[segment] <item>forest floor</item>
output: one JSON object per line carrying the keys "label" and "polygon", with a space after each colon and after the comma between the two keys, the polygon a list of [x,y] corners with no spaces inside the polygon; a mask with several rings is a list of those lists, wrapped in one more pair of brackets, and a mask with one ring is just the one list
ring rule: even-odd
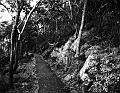
{"label": "forest floor", "polygon": [[35,55],[36,65],[36,72],[38,80],[39,90],[38,88],[38,93],[70,93],[69,89],[65,88],[65,84],[61,81],[59,77],[57,77],[54,71],[52,71],[48,63],[39,55],[35,54],[34,57]]}

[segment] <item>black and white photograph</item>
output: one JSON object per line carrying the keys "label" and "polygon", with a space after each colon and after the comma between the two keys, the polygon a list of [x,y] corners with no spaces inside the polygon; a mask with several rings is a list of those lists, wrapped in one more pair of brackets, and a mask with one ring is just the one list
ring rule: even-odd
{"label": "black and white photograph", "polygon": [[0,93],[120,93],[120,0],[0,0]]}

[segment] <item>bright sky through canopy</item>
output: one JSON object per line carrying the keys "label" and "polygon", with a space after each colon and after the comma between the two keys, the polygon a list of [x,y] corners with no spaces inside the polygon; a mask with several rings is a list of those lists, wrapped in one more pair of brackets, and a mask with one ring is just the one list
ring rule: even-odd
{"label": "bright sky through canopy", "polygon": [[38,0],[34,0],[31,2],[31,6],[34,6]]}
{"label": "bright sky through canopy", "polygon": [[[12,20],[12,18],[11,16],[6,9],[4,9],[4,7],[0,5],[0,22],[3,22],[3,21],[9,21]],[[4,10],[4,11],[3,10]],[[3,11],[3,12],[2,11]]]}
{"label": "bright sky through canopy", "polygon": [[[11,21],[12,19],[11,15],[8,12],[2,5],[0,5],[0,22],[3,22],[3,21]],[[34,0],[31,2],[31,6],[34,6],[38,0]],[[8,4],[3,2],[5,2],[5,0],[2,0],[2,3],[4,3],[5,5],[8,6]],[[22,12],[21,17],[23,17],[24,15]],[[4,11],[3,10],[4,10]],[[3,11],[3,12],[2,12]],[[22,16],[23,15],[23,16]]]}

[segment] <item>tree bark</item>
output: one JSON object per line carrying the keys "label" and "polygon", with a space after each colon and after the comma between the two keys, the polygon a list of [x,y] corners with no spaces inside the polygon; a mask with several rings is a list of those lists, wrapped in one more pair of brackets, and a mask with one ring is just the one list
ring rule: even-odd
{"label": "tree bark", "polygon": [[20,9],[20,5],[18,5],[19,1],[18,3],[18,0],[17,0],[17,6],[18,10],[16,16],[15,23],[12,30],[11,35],[11,47],[10,58],[9,71],[9,82],[11,89],[13,86],[13,80],[14,68],[14,64],[17,64],[17,56],[18,52],[17,54],[18,50],[17,48],[18,48],[17,44],[18,46],[18,41],[17,43],[18,39],[18,33],[19,35],[17,27],[19,23],[20,12],[21,12],[23,4]]}
{"label": "tree bark", "polygon": [[11,47],[10,60],[9,73],[9,82],[10,86],[13,86],[13,75],[14,71],[13,70],[13,66],[16,61],[16,55],[15,57],[16,53],[15,54],[16,50],[16,43],[17,41],[16,40],[18,32],[17,31],[18,16],[17,14],[16,21],[16,22],[13,28],[11,35]]}
{"label": "tree bark", "polygon": [[19,21],[21,11],[23,7],[23,2],[18,0],[16,0],[17,2],[17,10],[18,10],[16,15],[15,22],[15,23],[12,30],[11,35],[11,42],[10,57],[9,72],[9,82],[11,89],[13,86],[13,78],[14,70],[16,70],[18,63],[18,46],[19,46],[21,42],[20,39],[21,35],[23,32],[27,23],[27,22],[29,19],[31,15],[35,9],[38,4],[39,4],[41,0],[38,1],[37,3],[32,9],[28,15],[26,20],[25,21],[24,25],[21,31],[22,32],[18,31]]}
{"label": "tree bark", "polygon": [[75,57],[78,57],[79,56],[80,48],[80,41],[83,28],[84,24],[85,17],[85,13],[87,4],[87,0],[84,0],[84,4],[82,16],[81,25],[79,31],[79,33],[77,38],[74,42],[71,47],[72,47],[73,50],[77,52],[76,53]]}

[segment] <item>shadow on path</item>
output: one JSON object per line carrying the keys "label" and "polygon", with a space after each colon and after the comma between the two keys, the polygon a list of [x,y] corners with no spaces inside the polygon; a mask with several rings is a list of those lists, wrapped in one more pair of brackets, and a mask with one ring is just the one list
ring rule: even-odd
{"label": "shadow on path", "polygon": [[36,62],[37,66],[36,64],[36,69],[38,80],[39,88],[38,93],[70,93],[69,89],[66,89],[64,84],[63,83],[60,79],[60,77],[59,79],[56,75],[51,69],[48,63],[39,55],[35,54],[34,57],[35,55]]}

